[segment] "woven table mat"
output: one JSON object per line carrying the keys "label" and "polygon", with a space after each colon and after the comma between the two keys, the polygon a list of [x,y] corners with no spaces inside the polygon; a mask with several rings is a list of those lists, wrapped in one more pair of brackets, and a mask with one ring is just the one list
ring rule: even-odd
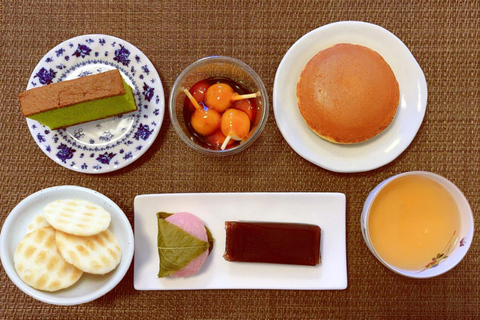
{"label": "woven table mat", "polygon": [[[480,246],[477,236],[463,261],[448,273],[433,279],[417,280],[401,277],[383,267],[367,249],[360,231],[360,214],[367,195],[379,182],[398,173],[415,170],[431,171],[450,179],[464,192],[473,210],[477,229],[480,203],[480,115],[480,44],[479,1],[247,1],[168,1],[126,0],[46,1],[5,1],[1,1],[0,77],[0,95],[2,106],[0,117],[0,166],[1,186],[0,221],[3,225],[8,214],[22,199],[39,190],[56,185],[78,185],[96,190],[110,198],[122,208],[133,226],[133,200],[136,195],[154,193],[231,192],[339,192],[346,193],[348,289],[339,291],[240,290],[184,291],[135,291],[133,287],[133,265],[117,287],[99,299],[83,305],[64,307],[50,305],[37,301],[21,292],[10,280],[2,268],[0,274],[0,319],[50,319],[79,318],[180,319],[364,318],[400,318],[407,317],[452,319],[467,318],[480,314]],[[32,70],[47,51],[63,41],[82,34],[107,34],[129,41],[148,56],[160,74],[167,100],[175,79],[185,67],[200,58],[212,55],[224,55],[240,59],[252,67],[263,80],[271,98],[275,73],[280,62],[289,47],[304,34],[323,25],[340,20],[358,20],[377,24],[391,31],[407,45],[424,71],[428,85],[428,105],[424,121],[412,144],[393,162],[373,171],[351,174],[334,173],[313,165],[296,154],[286,142],[277,127],[271,105],[268,123],[259,139],[243,153],[224,158],[205,157],[188,148],[177,135],[166,112],[160,133],[153,145],[139,160],[121,170],[101,175],[89,175],[68,170],[54,163],[37,147],[20,112],[17,95],[25,89]]]}

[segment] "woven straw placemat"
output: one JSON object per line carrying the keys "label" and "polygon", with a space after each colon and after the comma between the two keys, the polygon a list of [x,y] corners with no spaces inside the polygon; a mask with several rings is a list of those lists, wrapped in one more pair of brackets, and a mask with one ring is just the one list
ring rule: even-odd
{"label": "woven straw placemat", "polygon": [[[347,240],[348,288],[342,291],[223,290],[201,291],[135,291],[133,287],[133,265],[119,286],[103,297],[85,305],[61,307],[44,304],[24,294],[10,281],[2,267],[0,274],[0,318],[11,319],[117,318],[140,319],[213,319],[240,318],[261,319],[284,318],[400,318],[407,317],[453,319],[470,318],[480,313],[479,266],[480,244],[477,236],[463,261],[451,271],[435,279],[415,280],[402,277],[386,269],[370,254],[362,238],[359,221],[363,204],[369,192],[381,181],[397,173],[414,170],[431,171],[444,176],[456,184],[468,198],[478,225],[480,198],[480,145],[479,118],[480,6],[478,1],[250,1],[246,0],[210,1],[87,0],[74,2],[58,0],[41,1],[5,0],[1,2],[0,57],[0,95],[2,106],[0,117],[0,169],[1,183],[0,224],[4,222],[9,212],[25,197],[44,188],[60,185],[77,185],[97,190],[112,199],[122,208],[133,226],[133,200],[136,195],[154,193],[231,192],[285,192],[304,191],[345,193],[347,198]],[[271,97],[276,69],[289,47],[305,33],[322,25],[340,20],[360,20],[380,25],[396,35],[408,46],[425,73],[429,92],[426,116],[416,137],[406,151],[390,164],[370,172],[351,174],[332,173],[316,166],[297,155],[284,140],[276,125],[272,107],[263,135],[248,149],[237,155],[225,158],[206,157],[187,148],[174,131],[167,112],[159,135],[152,147],[136,162],[116,172],[100,175],[88,175],[68,170],[54,163],[37,147],[20,112],[17,95],[25,89],[32,70],[45,53],[62,41],[79,35],[98,33],[119,37],[133,44],[148,56],[160,74],[167,100],[175,79],[184,68],[197,59],[211,55],[224,55],[237,58],[249,64],[262,78]]]}

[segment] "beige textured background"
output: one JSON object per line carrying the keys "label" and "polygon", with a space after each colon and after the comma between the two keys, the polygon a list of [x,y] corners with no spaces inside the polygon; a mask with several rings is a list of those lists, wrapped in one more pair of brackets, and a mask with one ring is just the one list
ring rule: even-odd
{"label": "beige textured background", "polygon": [[[279,191],[343,192],[347,197],[347,235],[348,289],[341,291],[236,290],[140,292],[133,289],[133,266],[119,285],[104,297],[84,305],[69,307],[51,306],[32,299],[15,287],[1,267],[0,274],[0,318],[13,319],[114,318],[199,319],[346,318],[400,318],[407,317],[453,319],[468,318],[480,314],[479,267],[480,243],[476,237],[467,256],[455,269],[437,278],[419,281],[401,277],[387,270],[370,254],[361,236],[359,220],[363,203],[370,190],[387,177],[404,171],[423,170],[435,172],[451,180],[465,193],[473,209],[477,229],[480,203],[479,124],[480,5],[478,1],[213,1],[108,1],[104,0],[52,1],[2,0],[0,40],[0,169],[1,185],[0,220],[2,224],[15,205],[30,194],[47,187],[71,184],[94,189],[108,196],[122,208],[133,225],[133,200],[136,195],[149,193]],[[359,20],[377,24],[393,32],[409,47],[425,73],[429,91],[427,112],[423,124],[410,147],[392,163],[373,171],[355,174],[332,173],[307,162],[291,149],[278,130],[271,105],[269,120],[261,137],[246,152],[223,159],[205,157],[187,148],[176,134],[166,113],[160,134],[151,148],[137,162],[117,172],[101,175],[88,175],[71,171],[55,164],[36,145],[19,110],[17,94],[24,90],[32,70],[45,53],[62,41],[82,34],[101,33],[119,37],[133,44],[147,55],[160,73],[167,99],[176,76],[188,65],[201,57],[217,54],[235,57],[249,64],[262,78],[271,96],[276,69],[289,47],[306,32],[328,23],[341,20]]]}

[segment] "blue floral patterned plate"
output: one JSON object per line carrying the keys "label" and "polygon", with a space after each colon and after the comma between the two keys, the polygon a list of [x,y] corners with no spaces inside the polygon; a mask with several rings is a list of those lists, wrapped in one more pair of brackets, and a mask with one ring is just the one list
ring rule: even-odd
{"label": "blue floral patterned plate", "polygon": [[136,160],[150,147],[160,130],[164,115],[165,104],[163,87],[159,75],[150,60],[138,49],[130,43],[112,36],[95,34],[79,36],[63,42],[47,53],[36,66],[30,78],[27,89],[107,71],[115,68],[119,70],[125,80],[133,89],[138,109],[137,111],[119,116],[90,122],[57,130],[51,130],[35,121],[27,118],[29,129],[36,142],[43,152],[60,165],[72,170],[92,174],[110,172],[124,167]]}

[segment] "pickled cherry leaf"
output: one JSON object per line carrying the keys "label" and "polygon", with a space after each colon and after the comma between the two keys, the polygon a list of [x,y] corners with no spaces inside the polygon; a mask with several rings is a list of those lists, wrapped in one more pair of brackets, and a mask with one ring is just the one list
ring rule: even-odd
{"label": "pickled cherry leaf", "polygon": [[173,215],[173,214],[165,212],[158,212],[157,214],[157,218],[161,219],[165,219],[172,215]]}
{"label": "pickled cherry leaf", "polygon": [[206,235],[209,235],[209,242],[203,241],[190,234],[179,227],[164,220],[172,214],[164,212],[157,213],[158,223],[158,243],[157,243],[160,262],[158,277],[161,278],[168,276],[180,270],[188,265],[193,260],[199,256],[207,250],[210,250],[211,245],[210,240],[211,235],[208,230]]}
{"label": "pickled cherry leaf", "polygon": [[209,245],[209,255],[213,249],[214,241],[214,239],[210,231],[207,227],[205,227],[207,234],[208,241]]}

